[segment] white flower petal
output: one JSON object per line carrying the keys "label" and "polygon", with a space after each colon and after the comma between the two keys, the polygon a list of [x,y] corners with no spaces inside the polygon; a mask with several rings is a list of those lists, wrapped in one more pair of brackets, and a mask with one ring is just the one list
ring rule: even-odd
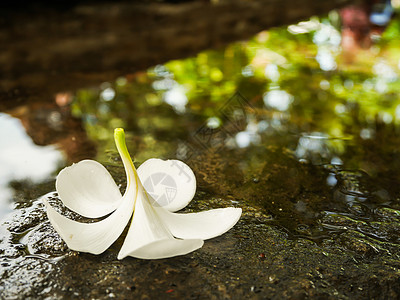
{"label": "white flower petal", "polygon": [[122,259],[127,256],[130,256],[143,259],[158,259],[172,257],[189,253],[202,247],[204,242],[202,240],[189,238],[184,240],[175,239],[171,234],[157,214],[154,208],[146,198],[145,192],[141,186],[139,186],[139,190],[131,225],[123,245],[118,255],[118,259]]}
{"label": "white flower petal", "polygon": [[[57,190],[62,200],[66,206],[87,217],[99,217],[111,212],[107,218],[95,223],[82,223],[71,220],[61,215],[45,201],[48,217],[52,225],[71,249],[95,254],[99,254],[106,250],[122,233],[134,210],[132,222],[123,245],[118,255],[118,259],[122,259],[127,256],[131,256],[144,259],[155,259],[166,258],[189,253],[202,247],[204,239],[211,238],[222,234],[234,226],[241,216],[241,209],[233,208],[220,209],[190,214],[176,214],[171,212],[185,207],[193,197],[196,189],[196,179],[191,169],[185,163],[175,160],[164,161],[157,159],[151,159],[142,164],[137,173],[127,149],[125,142],[125,135],[123,129],[117,128],[114,132],[116,146],[123,162],[127,177],[127,188],[123,198],[107,170],[101,165],[94,161],[86,160],[61,171],[57,179]],[[141,183],[139,176],[149,190],[148,194]],[[155,202],[152,196],[157,197]]]}
{"label": "white flower petal", "polygon": [[154,207],[164,223],[175,237],[184,239],[188,238],[209,239],[221,235],[229,230],[237,223],[240,218],[242,210],[241,208],[232,208],[234,207],[216,209],[195,213],[189,213],[185,214],[169,212],[161,207]]}
{"label": "white flower petal", "polygon": [[104,166],[97,162],[92,160],[84,160],[63,169],[57,177],[56,184],[56,189],[64,205],[83,216],[91,218],[101,217],[110,213],[116,209],[120,204],[122,196],[117,186],[109,173]]}
{"label": "white flower petal", "polygon": [[140,179],[147,192],[156,202],[151,204],[154,206],[160,206],[170,211],[175,212],[185,207],[192,199],[196,190],[196,179],[194,174],[190,167],[181,161],[177,160],[173,160],[149,159],[140,166],[137,171]]}
{"label": "white flower petal", "polygon": [[129,220],[131,218],[135,196],[136,189],[132,189],[131,191],[126,193],[122,200],[121,205],[110,215],[106,218],[98,222],[92,223],[82,223],[74,221],[65,217],[60,214],[46,201],[45,202],[48,217],[52,225],[66,243],[70,249],[83,252],[88,252],[94,254],[99,254],[103,252],[120,236]]}

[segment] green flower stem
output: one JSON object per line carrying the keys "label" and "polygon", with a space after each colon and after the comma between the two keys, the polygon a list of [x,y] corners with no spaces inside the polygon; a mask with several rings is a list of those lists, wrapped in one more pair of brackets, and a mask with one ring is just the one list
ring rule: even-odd
{"label": "green flower stem", "polygon": [[138,182],[138,175],[135,167],[132,161],[131,157],[129,153],[126,145],[124,129],[122,128],[116,128],[114,131],[114,138],[116,146],[123,162],[128,180],[127,185],[129,186],[131,183],[133,178],[132,177],[132,173],[133,175],[137,186]]}
{"label": "green flower stem", "polygon": [[[127,191],[131,184],[131,173],[134,176],[136,185],[137,191],[139,191],[139,177],[137,173],[137,171],[133,163],[130,155],[126,146],[126,142],[125,135],[123,128],[116,128],[114,131],[114,137],[117,148],[123,162],[126,172],[128,182],[127,183]],[[146,190],[142,187],[141,188],[142,190],[146,199],[150,204],[151,202],[149,196]],[[136,203],[136,196],[135,198],[135,205]]]}

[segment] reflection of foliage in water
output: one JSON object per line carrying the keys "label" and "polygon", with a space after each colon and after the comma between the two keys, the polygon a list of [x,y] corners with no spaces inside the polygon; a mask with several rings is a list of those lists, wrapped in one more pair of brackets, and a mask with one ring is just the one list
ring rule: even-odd
{"label": "reflection of foliage in water", "polygon": [[[258,112],[258,120],[265,119],[273,131],[310,134],[315,133],[319,136],[341,139],[328,140],[328,145],[336,152],[345,150],[341,138],[355,138],[370,139],[375,135],[376,122],[399,123],[399,99],[400,81],[398,80],[399,42],[391,37],[399,33],[399,21],[394,21],[388,29],[379,44],[368,50],[360,50],[349,65],[345,58],[345,53],[340,52],[340,34],[326,19],[322,22],[312,18],[309,22],[298,24],[297,28],[280,28],[260,33],[251,41],[231,44],[223,50],[203,52],[190,59],[172,61],[163,66],[158,66],[145,73],[118,79],[115,84],[103,84],[100,90],[81,90],[77,95],[74,107],[74,114],[84,117],[89,134],[96,140],[106,141],[105,148],[112,148],[110,136],[113,127],[124,126],[151,145],[156,141],[180,137],[184,139],[188,129],[182,125],[189,122],[188,118],[202,121],[217,114],[217,110],[236,91],[240,91],[254,106],[263,108]],[[167,103],[172,104],[179,116],[169,109]]]}
{"label": "reflection of foliage in water", "polygon": [[[222,119],[220,108],[238,90],[254,108],[247,120],[247,126],[225,137],[227,152],[216,165],[211,155],[205,155],[200,165],[193,164],[199,175],[200,187],[203,179],[213,195],[232,195],[237,198],[257,198],[268,211],[288,220],[299,220],[322,210],[346,210],[342,204],[331,204],[338,199],[353,208],[355,202],[370,199],[372,207],[377,203],[389,203],[400,190],[393,185],[394,181],[400,181],[400,174],[390,168],[400,169],[400,160],[393,155],[400,146],[396,127],[400,120],[399,41],[394,38],[400,34],[400,20],[394,20],[379,42],[371,48],[352,53],[343,52],[340,45],[340,32],[327,20],[314,19],[294,26],[262,32],[250,41],[234,43],[223,49],[203,52],[192,58],[172,61],[155,67],[146,72],[122,77],[112,84],[105,83],[98,89],[78,91],[72,112],[83,119],[89,136],[98,143],[100,161],[108,161],[107,149],[114,149],[112,134],[114,127],[125,127],[130,134],[130,147],[139,162],[151,157],[175,157],[182,141],[189,141],[191,136],[203,123],[225,129],[230,121]],[[306,168],[293,162],[292,158],[302,163],[331,164],[327,171]],[[222,179],[215,182],[209,181],[213,172],[205,166],[211,160],[209,168],[219,168]],[[351,172],[347,174],[335,165],[342,165],[348,169],[366,171],[360,176]],[[245,193],[231,192],[244,183]],[[288,169],[298,177],[286,181]],[[352,191],[364,186],[369,187],[355,196]],[[250,183],[254,178],[262,183],[256,188]],[[273,208],[277,198],[281,198],[282,204]],[[240,162],[231,166],[230,158]],[[272,146],[279,150],[265,150]],[[283,150],[284,155],[276,155]],[[274,196],[265,196],[267,192]]]}

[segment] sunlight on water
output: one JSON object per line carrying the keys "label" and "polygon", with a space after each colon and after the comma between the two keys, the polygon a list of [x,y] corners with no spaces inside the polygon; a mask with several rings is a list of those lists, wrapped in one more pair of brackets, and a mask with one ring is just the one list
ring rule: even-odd
{"label": "sunlight on water", "polygon": [[[114,127],[123,127],[127,130],[129,147],[138,164],[151,157],[178,158],[192,164],[199,175],[200,186],[210,187],[213,195],[225,196],[224,191],[237,198],[256,203],[274,217],[274,221],[296,235],[306,233],[297,230],[298,224],[308,224],[308,236],[323,236],[330,227],[321,221],[332,213],[361,218],[375,218],[373,210],[387,204],[394,209],[398,209],[397,200],[400,189],[396,183],[400,181],[400,161],[396,153],[400,147],[398,140],[400,117],[399,19],[394,19],[383,34],[366,44],[357,45],[339,21],[340,12],[331,12],[327,18],[314,18],[297,24],[261,32],[251,40],[229,44],[224,49],[204,51],[193,57],[157,65],[146,71],[120,77],[114,82],[104,82],[96,89],[83,89],[76,92],[71,107],[72,116],[81,121],[88,138],[96,144],[98,161],[116,164],[112,134]],[[356,209],[357,205],[367,212],[359,214]],[[226,170],[220,166],[230,165]]]}
{"label": "sunlight on water", "polygon": [[19,120],[2,113],[0,113],[0,205],[0,218],[5,217],[3,216],[12,210],[12,204],[11,206],[14,190],[8,185],[14,180],[18,181],[27,180],[33,183],[38,183],[49,178],[63,159],[62,153],[53,146],[38,146],[33,143],[30,137],[26,134],[25,129]]}

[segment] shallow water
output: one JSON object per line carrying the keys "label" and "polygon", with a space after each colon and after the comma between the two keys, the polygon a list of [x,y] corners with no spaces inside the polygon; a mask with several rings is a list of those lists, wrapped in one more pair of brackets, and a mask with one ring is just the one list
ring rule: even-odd
{"label": "shallow water", "polygon": [[[291,230],[306,223],[320,220],[321,215],[337,212],[356,218],[373,218],[375,209],[382,206],[397,208],[398,180],[397,163],[398,125],[400,118],[399,41],[392,38],[398,34],[398,20],[393,21],[379,42],[370,48],[347,52],[340,47],[341,35],[329,20],[312,19],[308,22],[260,33],[252,41],[235,43],[222,50],[203,52],[192,58],[156,66],[145,72],[124,76],[112,83],[104,82],[100,86],[69,93],[60,93],[55,96],[55,103],[15,108],[8,114],[1,114],[2,130],[2,215],[9,211],[11,199],[20,192],[20,185],[29,184],[31,188],[37,183],[52,179],[61,167],[84,158],[92,158],[104,163],[116,165],[118,160],[113,143],[113,128],[124,127],[128,133],[130,150],[139,164],[150,157],[179,158],[196,168],[200,158],[207,157],[208,161],[199,165],[200,188],[213,189],[208,181],[202,183],[202,175],[214,185],[219,192],[241,198],[246,201],[255,202],[273,216],[277,224]],[[217,178],[209,178],[217,165],[214,160],[219,160],[220,166],[236,168],[234,175],[222,168]],[[309,190],[315,200],[302,195]],[[219,181],[219,176],[233,177]]]}
{"label": "shallow water", "polygon": [[[394,20],[379,40],[369,49],[345,50],[340,46],[341,34],[334,25],[336,20],[333,13],[330,19],[315,19],[287,28],[280,28],[260,33],[250,41],[234,43],[223,49],[203,52],[192,58],[170,62],[93,87],[56,95],[52,101],[29,103],[0,114],[1,150],[0,214],[8,223],[2,246],[8,243],[22,245],[14,248],[9,257],[39,253],[43,258],[63,256],[66,250],[61,241],[53,242],[49,254],[35,243],[36,234],[47,230],[39,220],[45,217],[36,198],[53,191],[55,176],[62,167],[85,158],[95,159],[106,165],[119,185],[124,186],[124,174],[113,141],[113,128],[122,127],[126,129],[128,147],[137,165],[152,157],[181,159],[192,167],[198,180],[198,191],[189,210],[234,205],[243,207],[262,215],[261,226],[271,225],[295,240],[308,239],[327,249],[345,248],[368,256],[371,251],[391,251],[395,258],[399,258],[400,190],[400,61],[399,20]],[[10,212],[29,216],[29,210],[37,213],[25,228],[21,221],[15,228],[6,216]],[[246,222],[253,224],[257,218],[244,218],[242,231],[246,232]],[[355,243],[356,237],[371,247],[363,249]],[[16,235],[7,240],[10,231]]]}

